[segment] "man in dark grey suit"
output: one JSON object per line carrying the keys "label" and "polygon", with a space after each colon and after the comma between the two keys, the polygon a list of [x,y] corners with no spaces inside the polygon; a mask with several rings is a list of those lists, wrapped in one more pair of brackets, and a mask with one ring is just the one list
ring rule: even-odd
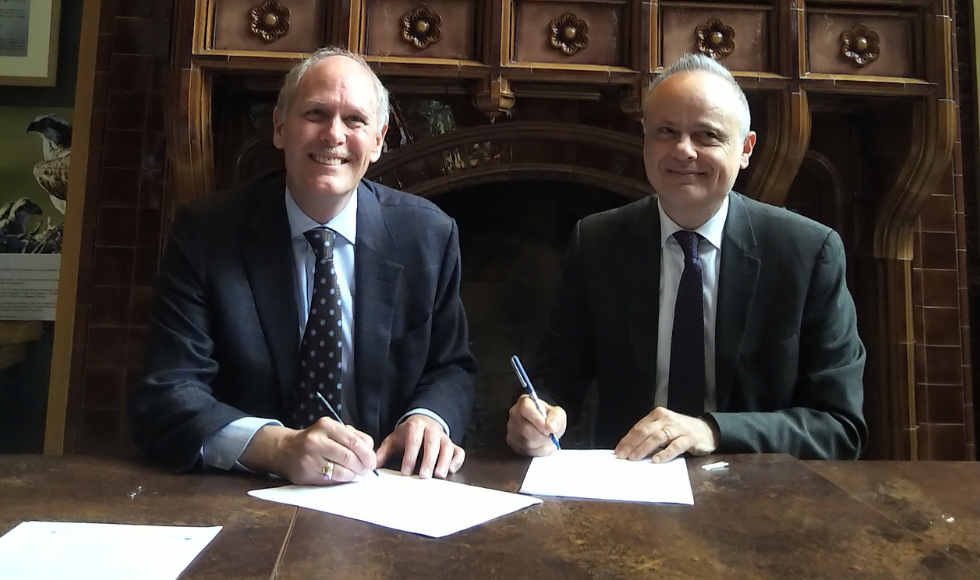
{"label": "man in dark grey suit", "polygon": [[350,480],[401,454],[402,473],[412,474],[418,459],[420,477],[444,477],[460,468],[465,454],[459,446],[471,413],[475,362],[468,346],[466,319],[459,295],[460,265],[456,223],[427,201],[362,179],[369,165],[380,157],[388,118],[388,93],[363,59],[342,49],[322,49],[288,73],[274,113],[274,143],[285,153],[286,171],[186,205],[179,210],[162,264],[142,380],[129,405],[136,444],[149,457],[184,470],[203,465],[273,473],[300,484],[319,484]]}
{"label": "man in dark grey suit", "polygon": [[644,108],[644,154],[647,177],[659,195],[583,219],[573,231],[548,332],[529,374],[554,405],[544,404],[544,417],[524,395],[510,410],[507,441],[519,453],[544,456],[556,450],[548,435],[565,433],[567,415],[580,416],[586,390],[594,380],[599,388],[594,444],[613,448],[619,457],[636,460],[652,456],[654,462],[667,461],[683,453],[784,452],[803,458],[857,458],[868,436],[862,412],[865,351],[856,331],[855,309],[845,284],[845,260],[841,238],[833,230],[783,209],[761,204],[730,190],[740,169],[747,167],[756,137],[749,129],[749,109],[743,92],[725,68],[706,56],[686,55],[655,80]]}

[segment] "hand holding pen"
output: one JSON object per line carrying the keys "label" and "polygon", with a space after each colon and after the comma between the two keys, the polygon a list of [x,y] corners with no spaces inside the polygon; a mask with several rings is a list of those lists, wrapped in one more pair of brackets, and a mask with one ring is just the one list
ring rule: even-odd
{"label": "hand holding pen", "polygon": [[[321,393],[316,392],[316,394],[319,399],[324,405],[335,420],[343,425],[347,426],[331,404],[323,397]],[[328,470],[332,473],[333,468],[332,465],[333,462],[328,462],[328,466],[324,468],[322,473],[325,480],[330,480]],[[380,476],[376,468],[372,471],[376,476],[380,477]]]}
{"label": "hand holding pen", "polygon": [[[511,363],[522,387],[525,393],[526,393],[538,412],[547,423],[548,415],[545,411],[540,400],[537,395],[518,357],[515,355],[511,357]],[[550,433],[550,440],[557,450],[561,449],[558,439],[555,433]],[[508,442],[513,447],[517,448],[511,440],[511,429],[509,423],[508,428]]]}

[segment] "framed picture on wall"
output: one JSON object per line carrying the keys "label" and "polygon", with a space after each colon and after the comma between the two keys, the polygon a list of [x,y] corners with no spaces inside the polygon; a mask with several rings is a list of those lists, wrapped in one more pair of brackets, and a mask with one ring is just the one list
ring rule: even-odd
{"label": "framed picture on wall", "polygon": [[57,51],[59,28],[60,0],[0,0],[0,85],[52,86],[56,84]]}

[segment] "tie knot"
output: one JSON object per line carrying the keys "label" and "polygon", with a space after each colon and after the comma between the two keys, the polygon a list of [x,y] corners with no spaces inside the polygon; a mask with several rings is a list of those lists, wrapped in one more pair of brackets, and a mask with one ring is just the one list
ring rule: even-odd
{"label": "tie knot", "polygon": [[686,230],[680,230],[674,233],[675,238],[681,247],[685,256],[685,260],[697,259],[698,255],[698,248],[701,237],[698,233]]}
{"label": "tie knot", "polygon": [[311,246],[318,260],[327,259],[332,259],[333,248],[335,239],[335,232],[331,229],[324,227],[320,227],[307,230],[304,234]]}

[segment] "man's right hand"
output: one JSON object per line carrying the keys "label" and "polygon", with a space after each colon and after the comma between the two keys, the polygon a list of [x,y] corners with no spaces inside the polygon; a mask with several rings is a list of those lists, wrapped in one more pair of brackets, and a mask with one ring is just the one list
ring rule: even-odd
{"label": "man's right hand", "polygon": [[[271,473],[282,477],[297,485],[322,485],[353,480],[355,475],[367,475],[378,466],[372,438],[364,433],[326,417],[322,417],[311,426],[303,430],[296,430],[274,425],[266,425],[256,433],[240,457],[239,462],[248,469]],[[326,477],[325,472],[329,472],[330,478]]]}
{"label": "man's right hand", "polygon": [[541,408],[547,415],[547,419],[539,412],[531,398],[527,395],[522,395],[509,411],[506,441],[511,448],[518,453],[530,456],[546,456],[557,450],[550,437],[553,433],[558,439],[563,435],[566,429],[567,418],[564,410],[558,406],[551,406],[541,400]]}

